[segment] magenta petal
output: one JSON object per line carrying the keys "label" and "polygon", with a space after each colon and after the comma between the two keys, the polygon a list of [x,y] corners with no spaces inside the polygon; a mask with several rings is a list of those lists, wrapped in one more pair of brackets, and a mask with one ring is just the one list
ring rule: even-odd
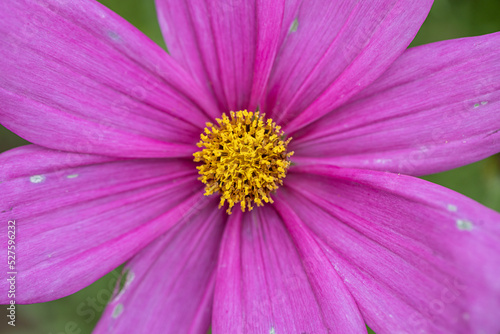
{"label": "magenta petal", "polygon": [[[331,265],[320,269],[325,271],[319,274],[319,266],[327,263],[326,259],[309,235],[300,236],[302,227],[297,227],[293,232],[293,238],[301,238],[298,250],[294,245],[281,219],[271,207],[267,206],[246,214],[235,212],[229,219],[222,243],[214,299],[213,334],[241,333],[364,333],[366,329],[355,304],[336,273],[331,276]],[[328,276],[328,282],[318,281]],[[309,251],[319,252],[311,255]]]}
{"label": "magenta petal", "polygon": [[322,163],[340,166],[384,170],[415,175],[435,173],[464,165],[487,157],[500,151],[500,48],[500,32],[490,35],[440,42],[413,48],[400,57],[382,77],[348,104],[294,135],[292,147],[301,163]]}
{"label": "magenta petal", "polygon": [[[41,302],[59,298],[80,290],[127,260],[150,242],[180,221],[194,214],[193,206],[200,206],[207,201],[202,195],[202,184],[197,180],[194,163],[160,159],[114,161],[110,158],[53,151],[35,146],[27,146],[0,154],[0,187],[2,195],[0,205],[0,220],[5,221],[16,220],[16,256],[20,259],[17,264],[16,302],[23,303]],[[7,281],[1,280],[0,287],[1,294],[0,303],[7,303]],[[7,228],[1,234],[0,246],[7,250]],[[7,273],[7,260],[1,269]]]}
{"label": "magenta petal", "polygon": [[207,120],[218,114],[214,100],[209,93],[198,86],[183,69],[170,58],[168,54],[127,22],[96,1],[75,0],[71,1],[42,1],[20,0],[5,2],[0,13],[0,32],[2,39],[0,46],[0,99],[1,103],[0,122],[8,128],[26,139],[43,146],[70,151],[128,157],[156,157],[189,156],[202,128]]}
{"label": "magenta petal", "polygon": [[[221,111],[255,109],[264,93],[270,73],[279,45],[292,21],[293,10],[285,10],[286,0],[215,1],[193,0],[156,0],[160,25],[171,55],[202,84],[212,89],[219,102]],[[289,6],[296,7],[298,0],[288,1]]]}
{"label": "magenta petal", "polygon": [[390,65],[409,45],[429,12],[433,1],[391,0],[363,1],[345,0],[341,1],[315,1],[303,4],[296,15],[296,19],[280,50],[270,79],[268,97],[262,109],[277,122],[283,125],[286,132],[290,133],[324,115],[343,104],[352,96],[366,87],[381,75]]}
{"label": "magenta petal", "polygon": [[495,334],[500,331],[500,240],[500,214],[448,189],[413,177],[373,171],[347,169],[321,165],[297,168],[287,176],[286,184],[293,192],[280,191],[278,200],[285,200],[312,232],[354,297],[367,323],[377,333],[454,333],[461,334],[480,333]]}
{"label": "magenta petal", "polygon": [[104,313],[94,333],[130,333],[132,328],[135,333],[201,333],[206,334],[210,325],[217,258],[224,225],[225,211],[217,209],[216,198],[212,202],[189,220],[180,224],[152,243],[135,256],[125,267],[127,275],[123,289],[116,292]]}

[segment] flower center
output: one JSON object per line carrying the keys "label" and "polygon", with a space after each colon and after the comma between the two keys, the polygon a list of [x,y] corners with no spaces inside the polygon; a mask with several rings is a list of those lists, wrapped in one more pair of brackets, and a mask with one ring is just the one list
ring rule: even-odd
{"label": "flower center", "polygon": [[216,119],[218,126],[208,122],[197,146],[204,149],[194,153],[194,162],[203,162],[203,165],[197,167],[200,175],[199,180],[206,184],[205,195],[220,194],[220,209],[227,200],[229,207],[226,212],[231,215],[231,209],[236,203],[240,203],[242,211],[253,209],[253,202],[258,206],[262,206],[266,203],[273,203],[270,193],[276,190],[283,183],[293,152],[287,153],[287,146],[291,138],[285,140],[284,132],[270,119],[264,120],[264,114],[245,111],[230,112],[230,118],[223,113],[222,119]]}

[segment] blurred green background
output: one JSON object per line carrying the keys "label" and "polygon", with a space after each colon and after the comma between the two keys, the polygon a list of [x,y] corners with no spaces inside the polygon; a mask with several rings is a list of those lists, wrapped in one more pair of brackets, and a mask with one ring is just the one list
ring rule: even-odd
{"label": "blurred green background", "polygon": [[[81,334],[90,333],[98,320],[102,310],[110,297],[119,274],[118,269],[86,288],[71,296],[47,303],[31,305],[20,305],[17,310],[17,326],[13,328],[6,325],[6,316],[1,317],[5,320],[0,321],[0,333],[22,333]],[[485,34],[500,31],[500,0],[436,0],[430,14],[413,43],[412,46],[448,39]],[[440,184],[464,194],[500,212],[500,155],[467,166],[443,173],[425,177],[425,179]],[[153,0],[101,0],[101,2],[128,20],[161,46],[165,48],[158,25]],[[19,146],[27,144],[27,142],[0,126],[0,152]]]}

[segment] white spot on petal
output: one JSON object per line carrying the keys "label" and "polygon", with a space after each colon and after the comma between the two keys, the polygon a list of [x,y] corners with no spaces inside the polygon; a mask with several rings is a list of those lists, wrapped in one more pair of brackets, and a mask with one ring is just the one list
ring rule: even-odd
{"label": "white spot on petal", "polygon": [[456,212],[457,210],[457,206],[452,204],[448,204],[447,209],[451,212]]}
{"label": "white spot on petal", "polygon": [[30,177],[30,182],[38,184],[39,183],[41,183],[45,181],[46,177],[43,175],[35,175]]}
{"label": "white spot on petal", "polygon": [[479,103],[475,103],[473,107],[476,108],[480,107],[481,106],[487,105],[488,103],[488,101],[482,101]]}
{"label": "white spot on petal", "polygon": [[134,280],[135,279],[135,275],[134,272],[130,271],[126,271],[125,276],[125,282],[124,282],[122,287],[117,295],[113,298],[113,302],[115,302],[119,300],[128,289],[130,285]]}
{"label": "white spot on petal", "polygon": [[121,41],[121,36],[117,33],[113,31],[111,31],[111,30],[107,32],[108,37],[114,41],[118,41],[117,42]]}
{"label": "white spot on petal", "polygon": [[107,16],[105,12],[104,11],[100,11],[96,14],[98,14],[100,18],[105,19]]}
{"label": "white spot on petal", "polygon": [[129,271],[127,275],[126,282],[126,286],[130,285],[133,281],[135,278],[135,273],[131,271]]}
{"label": "white spot on petal", "polygon": [[274,327],[272,327],[269,332],[269,334],[276,334]]}
{"label": "white spot on petal", "polygon": [[457,228],[460,230],[464,231],[468,231],[472,230],[473,226],[472,222],[468,220],[462,219],[458,219],[456,222]]}
{"label": "white spot on petal", "polygon": [[289,30],[291,32],[296,32],[298,28],[298,20],[299,19],[295,18]]}
{"label": "white spot on petal", "polygon": [[69,179],[73,179],[78,177],[80,175],[76,174],[70,174],[72,175],[68,175],[67,178]]}
{"label": "white spot on petal", "polygon": [[112,318],[116,319],[118,317],[122,314],[124,308],[123,304],[119,303],[114,308],[112,312]]}

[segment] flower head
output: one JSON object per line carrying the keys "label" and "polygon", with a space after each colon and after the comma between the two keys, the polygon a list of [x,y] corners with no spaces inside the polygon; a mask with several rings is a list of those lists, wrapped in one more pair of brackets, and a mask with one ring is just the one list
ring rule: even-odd
{"label": "flower head", "polygon": [[[170,54],[161,49],[123,19],[96,2],[87,0],[7,0],[0,14],[0,123],[35,144],[0,154],[0,221],[15,221],[21,232],[16,240],[18,258],[16,303],[44,302],[74,293],[126,261],[126,277],[124,287],[118,287],[95,331],[99,333],[205,333],[211,324],[213,333],[364,333],[366,323],[378,333],[497,333],[500,329],[500,215],[460,194],[414,177],[464,165],[500,152],[500,33],[407,48],[431,7],[432,1],[316,1],[308,3],[294,0],[202,1],[156,0],[159,20]],[[0,302],[8,304],[7,293],[1,293]],[[0,284],[3,292],[9,288],[5,279]],[[6,250],[7,235],[0,242]]]}
{"label": "flower head", "polygon": [[276,125],[271,119],[265,120],[263,114],[245,111],[230,112],[230,118],[223,114],[221,119],[217,119],[218,127],[209,122],[197,146],[205,148],[194,154],[196,162],[202,161],[204,165],[197,167],[202,175],[199,179],[207,185],[205,195],[220,194],[221,198],[219,208],[223,206],[227,199],[229,206],[226,213],[231,214],[231,209],[235,203],[240,203],[242,211],[253,209],[253,203],[260,207],[265,203],[273,203],[270,193],[283,184],[283,179],[290,164],[290,157],[294,152],[287,152],[287,146],[291,138],[285,140],[281,127]]}

